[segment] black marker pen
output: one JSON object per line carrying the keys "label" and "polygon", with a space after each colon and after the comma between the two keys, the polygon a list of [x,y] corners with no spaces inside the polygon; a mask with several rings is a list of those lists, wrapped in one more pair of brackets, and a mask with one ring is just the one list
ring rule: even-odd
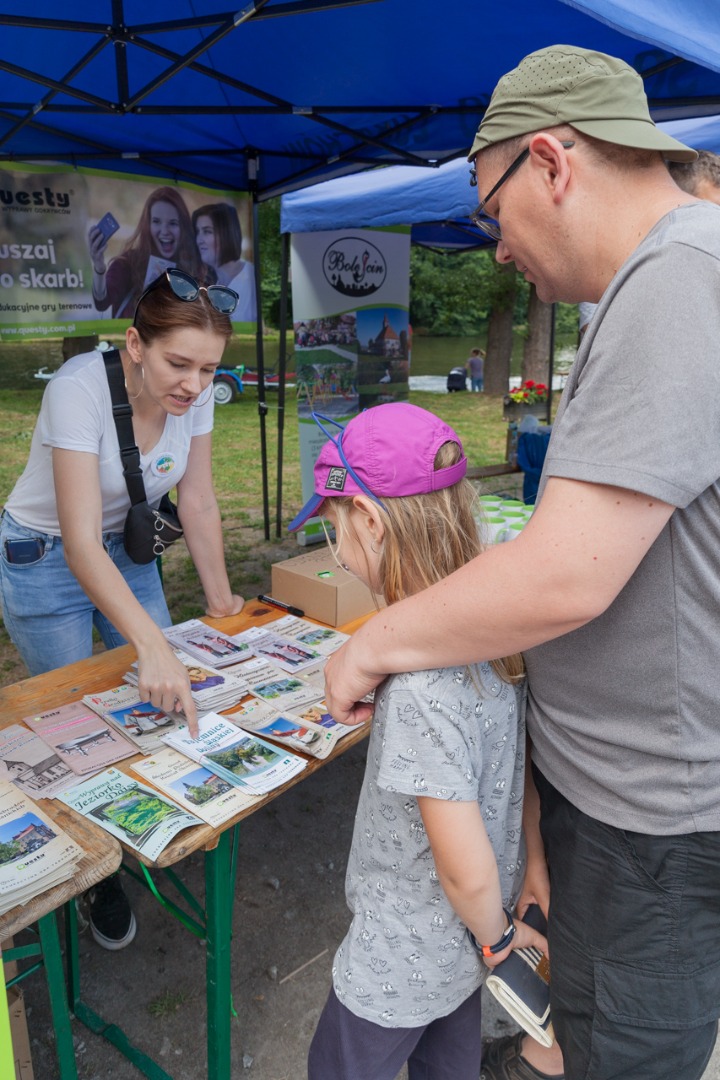
{"label": "black marker pen", "polygon": [[304,611],[300,609],[268,596],[260,594],[257,598],[259,601],[276,607],[287,612],[292,615],[300,618],[304,617]]}

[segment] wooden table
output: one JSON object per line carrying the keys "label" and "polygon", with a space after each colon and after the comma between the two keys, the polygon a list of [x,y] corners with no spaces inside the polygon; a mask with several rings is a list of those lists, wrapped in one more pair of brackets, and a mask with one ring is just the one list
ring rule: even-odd
{"label": "wooden table", "polygon": [[[322,760],[310,757],[306,768],[284,785],[259,799],[255,804],[217,828],[206,825],[186,829],[175,838],[154,862],[123,843],[124,852],[139,863],[137,871],[125,863],[125,869],[152,891],[158,900],[192,932],[205,941],[206,955],[207,1041],[208,1080],[231,1080],[231,946],[233,898],[237,858],[237,826],[244,819],[337,758],[368,735],[367,723],[340,740],[330,755]],[[27,716],[81,699],[87,693],[101,692],[120,684],[136,655],[131,646],[124,646],[0,689],[0,727],[15,723]],[[89,1028],[108,1039],[151,1080],[172,1080],[171,1076],[131,1043],[119,1028],[107,1024],[81,1000],[76,916],[74,904],[66,905],[68,987],[71,1009]],[[240,615],[226,619],[205,621],[228,635],[278,619],[282,612],[251,600]],[[203,851],[205,866],[205,908],[188,893],[171,868],[195,851]],[[42,808],[54,816],[71,835],[75,824],[101,832],[73,811],[45,799]],[[187,905],[185,909],[167,896],[156,884],[150,870],[161,870],[179,891]],[[366,620],[362,618],[339,629],[350,634]],[[132,757],[114,766],[133,775],[127,765]],[[0,921],[0,937],[14,932]],[[117,863],[97,876],[97,881],[117,867]],[[114,838],[103,832],[109,842],[116,844]],[[76,892],[80,892],[89,886],[84,884]]]}

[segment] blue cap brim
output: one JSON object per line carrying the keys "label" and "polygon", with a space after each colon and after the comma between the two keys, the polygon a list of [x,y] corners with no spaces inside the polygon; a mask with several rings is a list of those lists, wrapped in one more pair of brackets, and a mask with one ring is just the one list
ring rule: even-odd
{"label": "blue cap brim", "polygon": [[318,510],[327,497],[323,495],[314,494],[308,501],[288,526],[288,531],[296,531],[302,527],[311,517],[316,516]]}

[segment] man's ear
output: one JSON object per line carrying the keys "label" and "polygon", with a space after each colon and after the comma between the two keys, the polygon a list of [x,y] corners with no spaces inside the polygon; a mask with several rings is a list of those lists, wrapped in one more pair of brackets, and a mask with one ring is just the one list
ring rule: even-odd
{"label": "man's ear", "polygon": [[548,189],[554,202],[558,203],[562,201],[566,193],[572,172],[568,156],[568,149],[563,146],[561,141],[549,132],[537,132],[531,139],[528,145],[530,150],[530,157],[534,165],[542,170],[542,178]]}
{"label": "man's ear", "polygon": [[371,499],[363,495],[355,495],[352,501],[354,509],[358,511],[360,518],[359,525],[368,531],[370,540],[382,543],[385,532],[385,527],[377,504]]}

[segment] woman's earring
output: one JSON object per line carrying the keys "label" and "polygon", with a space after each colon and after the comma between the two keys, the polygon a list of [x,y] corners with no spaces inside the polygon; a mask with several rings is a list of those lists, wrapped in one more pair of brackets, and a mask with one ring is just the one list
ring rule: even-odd
{"label": "woman's earring", "polygon": [[[128,393],[128,401],[133,401],[137,399],[142,394],[144,387],[144,367],[142,363],[139,365],[141,374],[141,385],[139,391],[135,394],[131,396]],[[128,390],[127,379],[125,381],[125,387],[126,391]]]}
{"label": "woman's earring", "polygon": [[371,541],[371,549],[374,554],[379,555],[382,553],[382,545],[381,543],[380,550],[376,549],[375,544],[375,540]]}

